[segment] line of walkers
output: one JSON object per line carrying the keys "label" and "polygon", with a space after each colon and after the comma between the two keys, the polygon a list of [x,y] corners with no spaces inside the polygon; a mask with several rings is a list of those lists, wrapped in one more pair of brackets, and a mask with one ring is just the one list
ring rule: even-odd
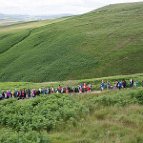
{"label": "line of walkers", "polygon": [[125,80],[119,81],[115,81],[114,84],[115,85],[111,85],[109,81],[105,82],[102,80],[100,86],[101,91],[103,91],[105,89],[119,89],[119,90],[123,88],[124,89],[128,87],[129,87],[129,88],[142,86],[143,88],[143,81],[141,82],[135,81],[132,79],[131,78],[127,84],[127,81]]}
{"label": "line of walkers", "polygon": [[41,95],[46,95],[56,93],[61,93],[61,94],[65,93],[69,94],[70,93],[78,93],[91,92],[92,86],[93,85],[89,84],[88,85],[85,83],[83,84],[81,84],[76,87],[73,87],[71,88],[67,86],[68,87],[63,87],[59,85],[58,88],[50,87],[52,88],[39,88],[38,90],[34,89],[30,90],[31,89],[16,90],[16,89],[13,91],[7,90],[9,91],[4,92],[6,91],[2,91],[2,93],[0,93],[0,100],[4,99],[13,98],[21,99],[35,97]]}
{"label": "line of walkers", "polygon": [[[0,92],[0,100],[4,99],[13,98],[21,99],[35,97],[41,95],[46,95],[56,93],[61,93],[61,94],[65,93],[69,94],[70,93],[80,93],[91,92],[92,88],[92,84],[88,84],[88,86],[86,83],[82,84],[81,84],[76,87],[71,87],[73,88],[66,86],[68,87],[63,87],[59,85],[57,88],[52,87],[50,88],[39,88],[38,90],[34,89],[31,90],[31,89],[16,90],[16,89],[13,91],[7,90],[9,91],[4,91]],[[141,82],[135,81],[132,79],[128,82],[125,80],[119,81],[115,81],[113,85],[111,85],[111,83],[109,81],[105,82],[102,80],[100,86],[100,90],[103,91],[105,89],[110,89],[110,90],[126,88],[129,87],[129,88],[141,86],[143,87],[143,81]]]}

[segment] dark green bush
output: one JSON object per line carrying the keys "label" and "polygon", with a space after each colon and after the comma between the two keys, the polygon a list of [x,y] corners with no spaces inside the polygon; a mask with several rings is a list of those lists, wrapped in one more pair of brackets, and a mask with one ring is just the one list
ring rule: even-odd
{"label": "dark green bush", "polygon": [[84,106],[80,104],[80,103],[70,96],[66,95],[59,95],[55,94],[55,95],[44,96],[38,97],[34,99],[28,101],[24,101],[8,100],[4,102],[3,101],[1,105],[0,103],[0,116],[1,116],[0,120],[0,124],[9,127],[11,127],[17,130],[28,131],[28,129],[36,130],[37,131],[45,129],[45,130],[49,131],[53,129],[57,129],[58,126],[59,128],[59,124],[62,124],[61,121],[63,122],[63,126],[67,122],[72,118],[75,120],[79,120],[81,116],[83,116],[89,110],[86,110]]}

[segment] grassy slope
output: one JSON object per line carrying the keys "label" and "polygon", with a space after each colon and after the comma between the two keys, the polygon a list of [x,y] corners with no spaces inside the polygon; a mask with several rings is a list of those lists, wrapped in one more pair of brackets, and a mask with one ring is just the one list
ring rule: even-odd
{"label": "grassy slope", "polygon": [[24,143],[31,143],[29,142],[38,143],[48,143],[47,139],[52,143],[100,143],[104,142],[109,143],[113,142],[118,143],[118,142],[127,143],[143,143],[143,137],[142,133],[143,129],[143,90],[142,88],[138,89],[120,90],[122,91],[105,92],[99,96],[93,94],[93,95],[70,96],[64,95],[54,95],[38,97],[34,99],[17,101],[18,100],[5,100],[0,102],[0,116],[1,114],[0,123],[1,126],[0,131],[0,142],[11,143],[19,142]]}
{"label": "grassy slope", "polygon": [[17,23],[9,25],[6,25],[0,26],[1,33],[14,33],[18,31],[19,30],[30,29],[34,29],[40,27],[45,26],[49,24],[51,24],[62,21],[68,18],[69,17],[65,18],[61,18],[52,20],[48,20],[36,21],[22,22],[24,23],[20,22],[22,23]]}
{"label": "grassy slope", "polygon": [[143,47],[143,3],[135,3],[131,4],[127,4],[111,5],[84,15],[73,17],[66,20],[37,28],[19,29],[9,30],[9,28],[0,32],[0,81],[32,81],[36,82],[75,79],[81,79],[105,76],[113,75],[137,73],[143,73],[143,55],[142,57],[143,50],[142,45]]}

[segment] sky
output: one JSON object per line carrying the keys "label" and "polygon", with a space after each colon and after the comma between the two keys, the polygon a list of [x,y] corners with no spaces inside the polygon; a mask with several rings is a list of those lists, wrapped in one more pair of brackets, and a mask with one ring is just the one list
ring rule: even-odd
{"label": "sky", "polygon": [[68,14],[81,14],[98,8],[109,4],[120,3],[132,2],[143,1],[143,0],[0,0],[0,13],[7,14],[20,14],[25,15],[23,14],[30,15],[51,15]]}

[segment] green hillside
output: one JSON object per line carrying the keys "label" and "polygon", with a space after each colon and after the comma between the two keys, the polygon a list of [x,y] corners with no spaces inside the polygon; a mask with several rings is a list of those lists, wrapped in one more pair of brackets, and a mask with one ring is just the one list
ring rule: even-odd
{"label": "green hillside", "polygon": [[40,24],[40,26],[36,26],[36,24],[32,26],[27,23],[22,29],[20,25],[16,25],[8,27],[0,27],[0,81],[31,81],[35,82],[50,81],[54,81],[74,79],[81,79],[106,76],[126,74],[141,73],[143,72],[143,55],[142,57],[143,49],[143,3],[120,4],[108,6],[86,14],[56,21],[56,22]]}

